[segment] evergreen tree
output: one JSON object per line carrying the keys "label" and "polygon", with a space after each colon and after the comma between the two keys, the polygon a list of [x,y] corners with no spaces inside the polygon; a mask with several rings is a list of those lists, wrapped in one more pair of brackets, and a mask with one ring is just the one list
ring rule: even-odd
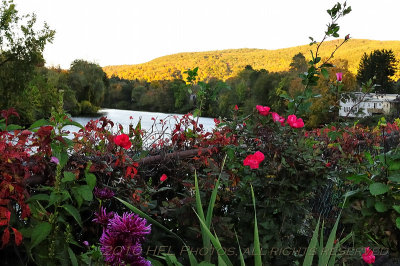
{"label": "evergreen tree", "polygon": [[359,64],[359,69],[357,75],[357,81],[360,87],[362,83],[366,83],[370,79],[374,79],[374,82],[378,85],[380,85],[376,87],[376,92],[383,93],[393,93],[394,83],[391,78],[396,72],[396,65],[397,61],[394,54],[392,50],[387,50],[384,49],[380,50],[376,50],[372,52],[368,56],[365,52]]}
{"label": "evergreen tree", "polygon": [[290,64],[290,71],[292,72],[299,73],[303,73],[307,71],[308,67],[308,65],[304,56],[302,53],[299,53],[294,56],[293,55],[292,61]]}

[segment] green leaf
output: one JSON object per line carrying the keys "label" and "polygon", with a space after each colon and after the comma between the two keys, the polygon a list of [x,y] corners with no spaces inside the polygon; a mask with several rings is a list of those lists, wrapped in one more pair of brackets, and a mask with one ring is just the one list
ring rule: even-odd
{"label": "green leaf", "polygon": [[83,185],[79,187],[78,186],[77,191],[82,198],[87,201],[91,201],[93,200],[93,196],[92,189],[87,185]]}
{"label": "green leaf", "polygon": [[92,191],[93,190],[96,184],[96,176],[92,173],[86,172],[85,175],[86,182],[89,187],[90,187]]}
{"label": "green leaf", "polygon": [[260,243],[258,231],[257,217],[256,210],[256,205],[254,192],[252,184],[251,186],[251,191],[253,204],[254,212],[254,255],[254,265],[257,266],[262,266],[261,253]]}
{"label": "green leaf", "polygon": [[223,251],[224,250],[221,245],[219,241],[210,231],[207,227],[206,225],[197,213],[195,212],[199,220],[201,226],[204,230],[206,234],[207,234],[218,254],[224,262],[227,265],[231,266],[233,265],[224,251],[223,254],[219,254],[218,250],[219,251]]}
{"label": "green leaf", "polygon": [[30,249],[34,248],[36,246],[41,243],[44,239],[46,239],[48,235],[49,235],[52,228],[51,224],[47,222],[42,222],[35,226],[35,227],[32,232],[31,237],[31,245]]}
{"label": "green leaf", "polygon": [[368,178],[367,174],[354,174],[354,175],[347,177],[346,178],[351,181],[352,181],[356,184],[358,184],[363,181],[364,181],[368,183],[374,182]]}
{"label": "green leaf", "polygon": [[318,243],[318,236],[320,223],[320,219],[319,217],[317,224],[313,233],[313,235],[308,247],[307,250],[303,263],[303,266],[311,266],[312,264],[313,259]]}
{"label": "green leaf", "polygon": [[71,190],[72,194],[74,197],[77,203],[78,203],[78,207],[80,208],[83,202],[83,199],[79,192],[79,191],[78,187],[72,187]]}
{"label": "green leaf", "polygon": [[60,154],[60,157],[58,157],[60,166],[62,169],[65,166],[68,161],[68,159],[69,157],[67,152],[66,151],[62,151]]}
{"label": "green leaf", "polygon": [[[199,215],[199,219],[200,219],[204,222],[205,222],[205,218],[203,209],[201,201],[201,196],[199,190],[197,175],[196,170],[194,175],[195,179],[195,190],[196,208]],[[202,238],[203,242],[203,246],[205,250],[210,250],[211,244],[210,240],[204,228],[202,226],[201,228]],[[204,257],[205,261],[210,262],[211,260],[211,253],[207,252]],[[209,230],[210,226],[206,224],[208,230]]]}
{"label": "green leaf", "polygon": [[32,129],[38,128],[42,126],[45,126],[50,124],[48,120],[44,119],[41,119],[36,121],[29,127],[30,131]]}
{"label": "green leaf", "polygon": [[61,182],[65,183],[66,182],[70,182],[75,180],[76,178],[75,179],[75,174],[71,172],[65,171],[64,174],[64,178],[61,179]]}
{"label": "green leaf", "polygon": [[393,182],[398,183],[400,183],[400,174],[394,174],[389,176],[388,175],[388,179]]}
{"label": "green leaf", "polygon": [[396,225],[399,230],[400,228],[400,217],[397,217],[396,220]]}
{"label": "green leaf", "polygon": [[79,123],[75,121],[66,121],[63,123],[63,127],[70,125],[72,125],[82,129],[84,129],[84,127]]}
{"label": "green leaf", "polygon": [[327,69],[323,68],[322,67],[321,72],[325,79],[329,79],[329,71],[328,73]]}
{"label": "green leaf", "polygon": [[61,201],[63,197],[61,193],[59,192],[57,192],[53,191],[53,193],[52,191],[49,198],[49,202],[46,208],[51,206],[56,202]]}
{"label": "green leaf", "polygon": [[10,131],[22,129],[24,128],[18,125],[12,124],[8,125],[7,126],[7,131]]}
{"label": "green leaf", "polygon": [[392,206],[395,211],[400,214],[400,205],[394,205]]}
{"label": "green leaf", "polygon": [[395,171],[400,170],[400,160],[395,160],[397,161],[391,161],[389,164],[388,170],[389,169],[391,171]]}
{"label": "green leaf", "polygon": [[370,153],[371,152],[365,152],[364,155],[365,157],[368,161],[370,165],[374,165],[374,160],[373,162],[372,157]]}
{"label": "green leaf", "polygon": [[72,265],[74,266],[78,266],[78,262],[75,254],[70,247],[68,247],[68,251],[71,262]]}
{"label": "green leaf", "polygon": [[197,108],[198,109],[195,109],[193,113],[193,117],[198,117],[200,115],[201,111],[201,110]]}
{"label": "green leaf", "polygon": [[386,212],[387,210],[387,209],[386,205],[382,202],[379,201],[375,203],[375,209],[379,212]]}
{"label": "green leaf", "polygon": [[68,204],[61,206],[78,222],[79,226],[83,227],[82,226],[82,223],[80,214],[78,210],[73,206]]}
{"label": "green leaf", "polygon": [[30,197],[30,198],[25,201],[27,202],[31,202],[36,200],[39,201],[49,201],[49,195],[47,194],[37,194]]}
{"label": "green leaf", "polygon": [[369,187],[370,193],[375,196],[378,195],[384,194],[389,191],[389,187],[385,184],[377,182],[372,184]]}

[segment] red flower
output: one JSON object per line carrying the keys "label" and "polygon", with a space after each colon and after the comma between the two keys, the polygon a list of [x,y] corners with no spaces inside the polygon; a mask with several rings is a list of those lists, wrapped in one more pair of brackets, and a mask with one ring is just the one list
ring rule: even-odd
{"label": "red flower", "polygon": [[132,144],[129,139],[129,136],[125,134],[122,134],[115,137],[114,141],[116,145],[120,146],[125,149],[129,149],[130,148]]}
{"label": "red flower", "polygon": [[293,128],[300,128],[304,127],[304,123],[302,119],[301,118],[297,118],[296,115],[289,115],[287,119],[288,124]]}
{"label": "red flower", "polygon": [[163,182],[167,179],[167,175],[165,174],[164,174],[160,177],[160,181]]}
{"label": "red flower", "polygon": [[234,110],[237,111],[238,111],[238,107],[239,106],[235,105]]}
{"label": "red flower", "polygon": [[328,168],[331,167],[331,163],[329,162],[324,165]]}
{"label": "red flower", "polygon": [[251,169],[255,169],[259,168],[259,164],[265,159],[265,157],[263,153],[259,151],[257,151],[257,152],[251,155],[249,155],[244,159],[243,164],[245,166],[250,166]]}
{"label": "red flower", "polygon": [[365,249],[365,253],[362,254],[362,257],[365,262],[369,264],[371,264],[375,262],[375,257],[372,250],[371,251],[369,247],[366,247]]}
{"label": "red flower", "polygon": [[263,116],[267,116],[269,114],[270,108],[271,107],[258,105],[256,107],[257,111],[258,109],[259,114]]}

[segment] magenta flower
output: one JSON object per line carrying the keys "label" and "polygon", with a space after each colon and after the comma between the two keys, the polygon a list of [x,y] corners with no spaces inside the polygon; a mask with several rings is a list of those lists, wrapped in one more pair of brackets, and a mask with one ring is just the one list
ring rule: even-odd
{"label": "magenta flower", "polygon": [[107,226],[109,222],[109,220],[113,218],[114,216],[114,212],[107,213],[105,208],[101,207],[99,212],[97,212],[95,213],[95,217],[92,221],[102,225],[105,226]]}
{"label": "magenta flower", "polygon": [[293,128],[300,128],[304,127],[304,123],[302,119],[301,118],[297,118],[296,115],[289,115],[287,119],[288,124]]}
{"label": "magenta flower", "polygon": [[124,265],[128,264],[133,265],[152,265],[142,257],[142,249],[141,245],[145,238],[145,236],[149,234],[151,230],[151,225],[146,225],[147,221],[137,215],[130,213],[125,213],[121,216],[115,214],[113,218],[109,220],[108,224],[101,237],[100,240],[101,247],[100,248],[106,262],[112,265]]}
{"label": "magenta flower", "polygon": [[369,264],[371,264],[375,262],[375,257],[372,250],[368,247],[365,248],[365,253],[362,254],[362,257],[365,262]]}
{"label": "magenta flower", "polygon": [[258,109],[259,114],[263,116],[267,116],[269,114],[270,108],[271,107],[258,105],[256,107],[257,111]]}
{"label": "magenta flower", "polygon": [[107,199],[111,199],[115,194],[113,191],[107,188],[103,188],[101,189],[97,187],[95,187],[93,192],[95,196],[99,199],[103,200]]}
{"label": "magenta flower", "polygon": [[56,164],[59,164],[59,159],[58,158],[53,156],[52,158],[51,156],[50,162],[52,162]]}
{"label": "magenta flower", "polygon": [[285,118],[284,118],[275,112],[272,112],[271,115],[274,122],[280,122],[283,127],[285,124]]}
{"label": "magenta flower", "polygon": [[255,169],[259,168],[259,164],[265,159],[265,157],[263,153],[259,151],[258,151],[251,155],[249,155],[244,159],[243,164],[245,166],[250,166],[251,169]]}
{"label": "magenta flower", "polygon": [[343,73],[342,72],[338,72],[337,74],[336,72],[337,81],[340,82],[342,81]]}

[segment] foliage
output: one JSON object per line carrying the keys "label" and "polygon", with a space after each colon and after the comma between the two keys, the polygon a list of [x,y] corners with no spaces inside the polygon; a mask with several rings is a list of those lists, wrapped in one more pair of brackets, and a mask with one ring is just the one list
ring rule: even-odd
{"label": "foliage", "polygon": [[[358,171],[352,171],[345,176],[353,185],[353,191],[349,192],[351,196],[351,211],[359,213],[356,217],[345,221],[352,224],[356,234],[362,231],[362,241],[372,240],[373,242],[385,247],[398,254],[398,242],[400,231],[400,212],[398,191],[400,186],[399,173],[399,157],[400,153],[397,148],[386,152],[386,143],[385,129],[387,125],[381,126],[382,132],[382,138],[384,142],[383,149],[379,149],[377,153],[364,152],[365,159],[361,164]],[[363,226],[368,223],[368,227]]]}
{"label": "foliage", "polygon": [[[35,67],[44,64],[43,55],[43,51],[47,42],[52,42],[55,32],[49,28],[46,22],[41,30],[36,31],[36,17],[34,14],[28,15],[20,15],[16,9],[12,0],[2,0],[0,8],[0,93],[2,96],[0,100],[0,109],[7,109],[10,107],[17,107],[18,111],[22,111],[27,113],[22,117],[25,124],[34,121],[38,116],[34,113],[37,109],[33,108],[28,104],[20,104],[21,100],[31,97],[35,97],[35,93],[32,93],[28,83],[36,76]],[[21,103],[27,103],[25,100]]]}
{"label": "foliage", "polygon": [[[327,265],[332,266],[335,264],[337,257],[337,253],[341,245],[351,237],[353,233],[351,233],[339,241],[336,238],[336,234],[339,222],[340,216],[339,215],[331,232],[330,232],[325,248],[324,245],[324,224],[323,222],[320,230],[320,220],[319,218],[311,240],[307,249],[303,263],[303,266],[311,266],[314,257],[317,252],[318,255],[318,265]],[[318,244],[318,235],[320,235],[320,240]]]}
{"label": "foliage", "polygon": [[[306,62],[310,60],[309,45],[305,45],[282,49],[273,50],[255,49],[236,49],[202,52],[195,52],[181,53],[160,57],[146,63],[135,65],[123,65],[107,66],[103,68],[109,77],[114,76],[129,80],[133,80],[138,79],[150,82],[154,80],[166,80],[181,79],[182,73],[188,69],[199,67],[199,71],[198,75],[200,80],[206,80],[211,77],[225,81],[232,77],[237,76],[247,65],[251,65],[256,70],[266,69],[270,72],[283,72],[288,71],[293,57],[301,52],[306,58]],[[361,58],[364,53],[369,53],[374,50],[385,49],[394,51],[396,58],[400,58],[400,41],[380,41],[361,39],[351,39],[351,41],[335,53],[335,59],[348,60],[350,73],[356,75]],[[324,42],[324,49],[321,50],[320,56],[323,60],[329,57],[336,46],[340,44],[340,39]],[[400,73],[398,69],[393,80],[400,79]]]}
{"label": "foliage", "polygon": [[376,92],[383,93],[399,93],[394,91],[393,90],[394,83],[393,78],[396,73],[397,69],[397,61],[394,52],[391,50],[382,49],[380,50],[375,50],[368,55],[364,53],[360,61],[359,69],[357,73],[357,82],[361,85],[362,83],[366,83],[369,79],[373,79],[377,85]]}
{"label": "foliage", "polygon": [[81,103],[81,113],[86,114],[95,113],[97,112],[96,108],[98,108],[102,103],[104,99],[105,92],[107,88],[108,83],[106,74],[103,71],[99,65],[82,60],[75,60],[71,65],[68,78],[68,84],[75,93],[77,101]]}

